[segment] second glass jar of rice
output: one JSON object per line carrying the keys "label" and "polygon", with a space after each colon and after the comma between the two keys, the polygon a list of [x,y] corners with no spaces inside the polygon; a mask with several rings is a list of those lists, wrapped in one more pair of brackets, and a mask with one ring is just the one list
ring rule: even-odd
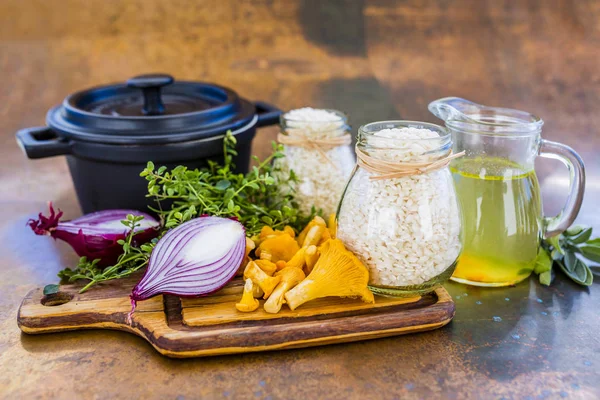
{"label": "second glass jar of rice", "polygon": [[[317,210],[321,210],[325,217],[335,213],[347,180],[351,173],[355,163],[353,151],[350,146],[351,139],[346,115],[336,110],[331,110],[307,108],[300,108],[285,113],[281,118],[281,133],[278,138],[279,142],[283,144],[285,157],[275,160],[276,176],[281,181],[286,181],[292,172],[297,180],[292,185],[294,197],[302,213],[306,215],[310,214],[313,207]],[[289,189],[280,183],[284,192]]]}

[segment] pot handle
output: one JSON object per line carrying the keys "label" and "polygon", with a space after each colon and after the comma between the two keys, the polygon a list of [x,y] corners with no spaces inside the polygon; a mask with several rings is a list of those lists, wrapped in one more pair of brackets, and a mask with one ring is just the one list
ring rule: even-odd
{"label": "pot handle", "polygon": [[257,127],[260,127],[274,125],[279,123],[279,118],[282,113],[282,110],[268,103],[260,101],[255,101],[254,104],[256,108],[257,116],[258,116]]}
{"label": "pot handle", "polygon": [[71,149],[71,142],[61,139],[48,127],[35,127],[20,130],[16,134],[16,138],[17,142],[29,159],[36,159],[69,154]]}

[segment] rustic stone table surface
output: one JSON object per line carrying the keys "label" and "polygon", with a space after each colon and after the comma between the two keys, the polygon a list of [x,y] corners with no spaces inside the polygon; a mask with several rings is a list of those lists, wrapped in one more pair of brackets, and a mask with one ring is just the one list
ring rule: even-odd
{"label": "rustic stone table surface", "polygon": [[[446,285],[456,301],[457,315],[449,326],[427,333],[336,346],[191,360],[171,360],[158,355],[144,340],[123,332],[93,331],[34,336],[21,334],[15,322],[20,299],[31,289],[55,281],[56,271],[77,260],[66,245],[33,235],[25,225],[26,220],[45,208],[45,201],[52,200],[72,218],[80,214],[64,158],[27,161],[14,142],[15,130],[44,123],[45,111],[74,90],[127,78],[140,73],[162,71],[190,80],[206,80],[231,86],[247,98],[268,100],[286,109],[309,105],[347,110],[354,125],[374,120],[401,118],[435,121],[425,108],[429,101],[454,94],[486,104],[525,109],[545,118],[544,136],[576,147],[586,162],[589,183],[579,221],[600,228],[597,202],[600,198],[600,114],[597,107],[600,102],[600,4],[594,0],[564,1],[367,1],[164,1],[4,0],[0,4],[0,219],[0,398],[186,398],[326,399],[375,398],[591,399],[600,397],[600,297],[599,282],[585,290],[560,278],[548,289],[531,280],[508,289],[482,289],[452,284]],[[543,161],[537,165],[547,214],[558,212],[567,190],[567,173],[558,163]],[[255,154],[264,155],[277,130],[265,129],[255,139]]]}

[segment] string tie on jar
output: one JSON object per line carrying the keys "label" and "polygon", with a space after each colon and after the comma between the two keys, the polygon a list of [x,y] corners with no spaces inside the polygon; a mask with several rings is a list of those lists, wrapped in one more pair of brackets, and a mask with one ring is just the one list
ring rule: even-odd
{"label": "string tie on jar", "polygon": [[458,153],[453,153],[451,150],[448,155],[440,159],[434,161],[422,162],[395,162],[382,160],[371,156],[367,154],[356,146],[357,165],[374,175],[369,177],[370,180],[375,180],[392,179],[428,173],[445,168],[454,159],[461,157],[465,155],[465,151]]}
{"label": "string tie on jar", "polygon": [[316,139],[318,138],[311,138],[301,133],[295,133],[292,135],[286,135],[280,132],[277,137],[277,141],[282,144],[300,147],[317,151],[325,160],[335,167],[338,167],[331,161],[325,152],[336,147],[346,145],[350,145],[352,141],[351,135],[349,134],[328,138]]}

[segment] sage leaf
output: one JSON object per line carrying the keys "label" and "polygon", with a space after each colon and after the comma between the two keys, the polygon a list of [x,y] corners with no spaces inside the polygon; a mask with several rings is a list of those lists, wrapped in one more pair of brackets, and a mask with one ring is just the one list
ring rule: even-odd
{"label": "sage leaf", "polygon": [[538,275],[551,270],[552,265],[553,261],[550,255],[547,250],[540,246],[538,252],[534,268],[534,272]]}
{"label": "sage leaf", "polygon": [[563,234],[563,235],[568,237],[573,236],[575,236],[581,233],[583,230],[588,229],[590,229],[586,226],[577,224],[579,225],[574,225],[568,228]]}
{"label": "sage leaf", "polygon": [[588,286],[592,284],[593,280],[593,275],[590,270],[588,266],[584,262],[579,259],[572,253],[567,253],[563,261],[557,261],[558,265],[567,276],[575,282],[579,284],[584,286]]}
{"label": "sage leaf", "polygon": [[46,285],[43,290],[43,295],[49,295],[58,293],[60,288],[58,284],[48,284],[50,285]]}
{"label": "sage leaf", "polygon": [[594,239],[588,240],[585,244],[585,245],[594,246],[600,247],[600,238],[596,238]]}
{"label": "sage leaf", "polygon": [[562,260],[564,257],[564,255],[556,249],[553,249],[551,253],[551,258],[556,261],[558,260]]}
{"label": "sage leaf", "polygon": [[584,283],[585,286],[591,286],[593,282],[594,275],[591,270],[589,266],[586,266],[588,265],[584,263],[585,266],[587,270],[587,277],[585,282]]}
{"label": "sage leaf", "polygon": [[564,264],[566,268],[567,268],[569,272],[573,272],[577,264],[577,260],[578,260],[574,253],[568,251],[565,255],[564,260]]}
{"label": "sage leaf", "polygon": [[577,254],[581,253],[581,251],[577,244],[575,244],[569,241],[567,241],[561,246],[563,246],[563,250],[566,252],[572,252]]}
{"label": "sage leaf", "polygon": [[583,257],[595,262],[600,262],[600,246],[592,245],[588,245],[587,243],[591,243],[589,242],[585,243],[587,244],[579,247],[579,248]]}
{"label": "sage leaf", "polygon": [[554,247],[554,249],[558,251],[560,254],[564,255],[564,252],[560,244],[559,237],[561,235],[557,235],[547,239],[547,241],[550,245]]}
{"label": "sage leaf", "polygon": [[[600,263],[600,238],[590,239],[592,232],[592,228],[584,225],[574,225],[561,234],[547,239],[543,239],[542,246],[546,254],[550,251],[550,257],[571,280],[580,285],[588,286],[592,284],[594,275],[584,259]],[[541,284],[550,284],[553,279],[552,265],[546,274],[547,262],[546,256],[540,250],[534,267],[534,271],[539,274],[539,279]]]}
{"label": "sage leaf", "polygon": [[552,278],[552,272],[553,271],[549,270],[539,274],[539,280],[540,284],[542,284],[546,286],[548,286],[551,284]]}
{"label": "sage leaf", "polygon": [[588,241],[591,236],[592,232],[592,228],[588,227],[577,234],[569,238],[569,241],[575,244],[580,244],[585,242]]}

